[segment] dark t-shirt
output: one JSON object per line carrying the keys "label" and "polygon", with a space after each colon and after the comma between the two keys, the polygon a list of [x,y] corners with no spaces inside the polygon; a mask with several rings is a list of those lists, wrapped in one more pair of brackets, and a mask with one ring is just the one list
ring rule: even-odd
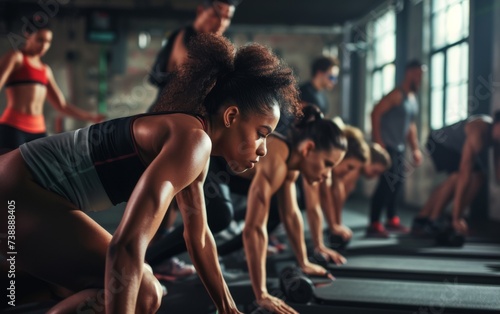
{"label": "dark t-shirt", "polygon": [[148,109],[147,112],[153,112],[155,108],[155,105],[158,100],[163,89],[167,84],[172,75],[170,72],[167,72],[167,68],[168,62],[170,58],[174,43],[176,38],[183,29],[184,31],[184,44],[187,46],[192,37],[196,35],[196,32],[193,27],[190,25],[179,29],[173,32],[169,37],[166,44],[161,48],[150,71],[148,75],[148,79],[149,83],[150,83],[158,88],[158,93],[157,97],[153,103]]}
{"label": "dark t-shirt", "polygon": [[184,30],[184,42],[186,46],[189,41],[196,33],[192,26],[186,26],[173,32],[169,37],[166,44],[161,48],[149,73],[148,80],[151,84],[157,86],[160,91],[167,84],[170,72],[167,72],[167,66],[173,47],[176,38],[181,31]]}
{"label": "dark t-shirt", "polygon": [[[311,82],[307,82],[300,86],[300,100],[305,102],[308,104],[312,104],[318,106],[325,115],[328,108],[328,101],[324,92],[315,89]],[[283,134],[286,134],[295,121],[295,116],[291,114],[282,112],[276,131]]]}
{"label": "dark t-shirt", "polygon": [[321,110],[325,115],[329,108],[328,101],[326,95],[323,91],[317,91],[310,81],[300,86],[300,99],[305,102],[311,104],[317,105]]}

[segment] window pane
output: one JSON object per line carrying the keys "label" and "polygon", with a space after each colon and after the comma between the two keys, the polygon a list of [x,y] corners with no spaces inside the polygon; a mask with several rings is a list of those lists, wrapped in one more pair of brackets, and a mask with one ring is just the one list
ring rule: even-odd
{"label": "window pane", "polygon": [[457,84],[460,80],[461,71],[460,68],[461,64],[460,63],[461,59],[460,54],[461,56],[461,47],[458,45],[452,47],[447,50],[447,82],[450,84]]}
{"label": "window pane", "polygon": [[430,114],[431,126],[432,129],[438,129],[442,127],[443,125],[443,93],[442,89],[433,89],[431,93],[431,110]]}
{"label": "window pane", "polygon": [[467,118],[468,114],[468,85],[466,82],[459,85],[459,89],[460,105],[459,110],[460,120]]}
{"label": "window pane", "polygon": [[[434,129],[457,122],[467,117],[469,101],[468,96],[469,62],[469,47],[467,41],[458,45],[454,44],[465,39],[469,36],[469,24],[470,4],[470,0],[432,0],[432,48],[437,49],[450,45],[445,50],[431,55],[431,105],[430,127]],[[442,103],[446,98],[446,104]]]}
{"label": "window pane", "polygon": [[447,43],[450,44],[462,39],[463,29],[463,19],[462,6],[459,2],[455,4],[450,6],[447,11],[446,19],[446,23]]}
{"label": "window pane", "polygon": [[387,54],[390,49],[384,49],[388,46],[386,46],[387,36],[383,36],[385,37],[380,37],[376,39],[377,41],[376,50],[377,48],[376,55],[376,60],[375,62],[377,68],[387,62],[386,60],[387,58]]}
{"label": "window pane", "polygon": [[438,48],[444,46],[446,43],[446,26],[445,13],[443,11],[436,13],[433,18],[432,25],[433,32],[432,33],[433,39],[433,43],[432,43],[434,48]]}
{"label": "window pane", "polygon": [[460,95],[460,86],[456,85],[451,85],[446,88],[446,103],[445,124],[447,125],[452,124],[461,120],[462,116],[461,112]]}
{"label": "window pane", "polygon": [[436,12],[441,10],[445,8],[447,4],[447,1],[445,0],[433,0],[432,3],[432,12]]}
{"label": "window pane", "polygon": [[375,36],[378,37],[383,36],[383,35],[394,31],[395,27],[395,22],[394,11],[389,11],[375,21]]}
{"label": "window pane", "polygon": [[395,14],[393,11],[389,11],[378,19],[374,21],[373,25],[374,29],[374,35],[373,39],[374,43],[374,67],[379,67],[387,63],[393,62],[395,58],[395,53],[396,49],[395,44]]}
{"label": "window pane", "polygon": [[468,43],[465,42],[460,45],[460,79],[463,83],[464,81],[468,81],[469,73],[469,66],[468,68],[469,62],[469,48]]}
{"label": "window pane", "polygon": [[463,23],[463,38],[468,37],[469,35],[469,16],[470,4],[468,0],[464,0],[462,4]]}
{"label": "window pane", "polygon": [[395,38],[394,33],[389,33],[384,39],[384,48],[385,46],[384,53],[385,51],[384,58],[384,63],[391,62],[395,59],[396,55],[395,42]]}
{"label": "window pane", "polygon": [[382,95],[382,81],[381,72],[377,71],[373,73],[372,80],[372,95],[373,105],[379,101],[381,99]]}
{"label": "window pane", "polygon": [[371,46],[367,53],[366,60],[366,65],[368,70],[366,94],[368,95],[364,110],[366,111],[365,121],[366,130],[369,131],[371,122],[370,114],[373,109],[373,106],[377,104],[384,95],[394,88],[395,72],[394,62],[396,55],[396,20],[395,11],[392,10],[387,12],[383,15],[369,23],[367,27],[367,33],[372,42]]}
{"label": "window pane", "polygon": [[395,13],[394,11],[390,11],[385,14],[386,16],[386,32],[391,33],[395,32],[396,26]]}
{"label": "window pane", "polygon": [[441,88],[444,86],[444,54],[442,53],[437,53],[432,56],[431,63],[431,85],[432,87]]}
{"label": "window pane", "polygon": [[386,65],[382,70],[383,84],[383,88],[382,90],[384,95],[389,93],[394,87],[395,79],[395,67],[393,63]]}

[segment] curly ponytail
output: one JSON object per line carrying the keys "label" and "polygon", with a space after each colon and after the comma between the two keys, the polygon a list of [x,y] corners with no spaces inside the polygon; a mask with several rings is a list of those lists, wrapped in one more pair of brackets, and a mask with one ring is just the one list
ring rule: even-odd
{"label": "curly ponytail", "polygon": [[173,73],[162,91],[159,102],[155,106],[154,111],[158,111],[181,110],[196,113],[205,114],[205,109],[202,105],[204,100],[219,79],[234,70],[234,58],[235,50],[232,44],[226,39],[220,36],[208,34],[197,34],[188,44],[188,60],[184,63],[180,69]]}
{"label": "curly ponytail", "polygon": [[243,116],[252,112],[259,113],[265,113],[277,103],[282,112],[297,113],[299,108],[297,84],[292,70],[288,67],[267,48],[258,44],[253,44],[242,47],[236,53],[232,44],[221,36],[212,34],[199,34],[192,39],[188,46],[189,59],[164,88],[161,98],[154,111],[177,110],[182,110],[211,115],[215,114],[221,106],[232,101],[240,110]]}

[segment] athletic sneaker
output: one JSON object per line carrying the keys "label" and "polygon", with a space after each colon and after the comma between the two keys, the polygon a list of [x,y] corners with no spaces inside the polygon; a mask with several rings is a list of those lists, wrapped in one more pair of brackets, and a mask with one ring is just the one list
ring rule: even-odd
{"label": "athletic sneaker", "polygon": [[275,255],[279,253],[279,250],[274,246],[270,244],[268,244],[267,249],[267,256],[270,256]]}
{"label": "athletic sneaker", "polygon": [[286,250],[287,246],[285,243],[281,243],[277,236],[273,235],[270,235],[268,239],[268,247],[274,247],[277,251],[277,253],[280,253]]}
{"label": "athletic sneaker", "polygon": [[179,259],[174,257],[166,260],[165,262],[154,267],[154,273],[157,278],[163,280],[174,280],[178,278],[186,277],[192,275],[196,273],[194,266],[190,264],[186,264],[184,261],[180,261]]}
{"label": "athletic sneaker", "polygon": [[382,224],[379,222],[374,222],[369,225],[369,226],[366,231],[366,237],[373,238],[389,238],[389,234]]}
{"label": "athletic sneaker", "polygon": [[385,227],[387,231],[392,232],[404,234],[409,232],[410,231],[409,228],[401,224],[400,219],[398,216],[394,216],[394,217],[390,219],[386,222]]}

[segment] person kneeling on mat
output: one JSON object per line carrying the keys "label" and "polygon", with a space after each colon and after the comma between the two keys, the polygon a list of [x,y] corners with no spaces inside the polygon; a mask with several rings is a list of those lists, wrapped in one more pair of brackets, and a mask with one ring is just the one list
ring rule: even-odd
{"label": "person kneeling on mat", "polygon": [[[15,205],[16,249],[23,253],[16,256],[16,266],[32,275],[71,290],[75,293],[54,306],[48,313],[70,313],[89,310],[110,313],[155,313],[159,308],[163,292],[161,285],[144,263],[145,251],[174,196],[182,213],[188,250],[201,279],[220,313],[239,313],[221,273],[214,241],[206,221],[203,188],[210,155],[218,155],[231,162],[233,172],[242,172],[254,167],[254,163],[266,154],[266,138],[278,124],[280,109],[295,111],[298,107],[298,93],[293,72],[266,48],[256,44],[245,46],[236,52],[231,43],[219,36],[204,34],[196,37],[189,45],[190,59],[165,90],[161,102],[166,111],[111,120],[74,131],[32,141],[0,157],[0,176],[9,180],[0,180],[0,202]],[[127,202],[125,212],[116,232],[112,235],[87,216],[84,211],[100,211],[122,202]],[[1,215],[0,233],[7,234],[7,218],[11,219],[6,209]],[[7,252],[7,241],[1,241],[0,252]],[[172,111],[182,107],[186,112]]]}
{"label": "person kneeling on mat", "polygon": [[493,118],[486,115],[475,115],[456,123],[438,130],[432,131],[427,142],[426,147],[438,172],[444,171],[448,174],[447,179],[435,188],[425,205],[413,221],[412,234],[420,236],[432,236],[439,232],[437,221],[444,209],[451,201],[453,205],[451,226],[456,233],[466,235],[468,231],[468,225],[464,217],[465,208],[471,203],[484,183],[488,170],[488,155],[490,146],[494,148],[495,172],[496,181],[500,181],[500,111],[496,111]]}

